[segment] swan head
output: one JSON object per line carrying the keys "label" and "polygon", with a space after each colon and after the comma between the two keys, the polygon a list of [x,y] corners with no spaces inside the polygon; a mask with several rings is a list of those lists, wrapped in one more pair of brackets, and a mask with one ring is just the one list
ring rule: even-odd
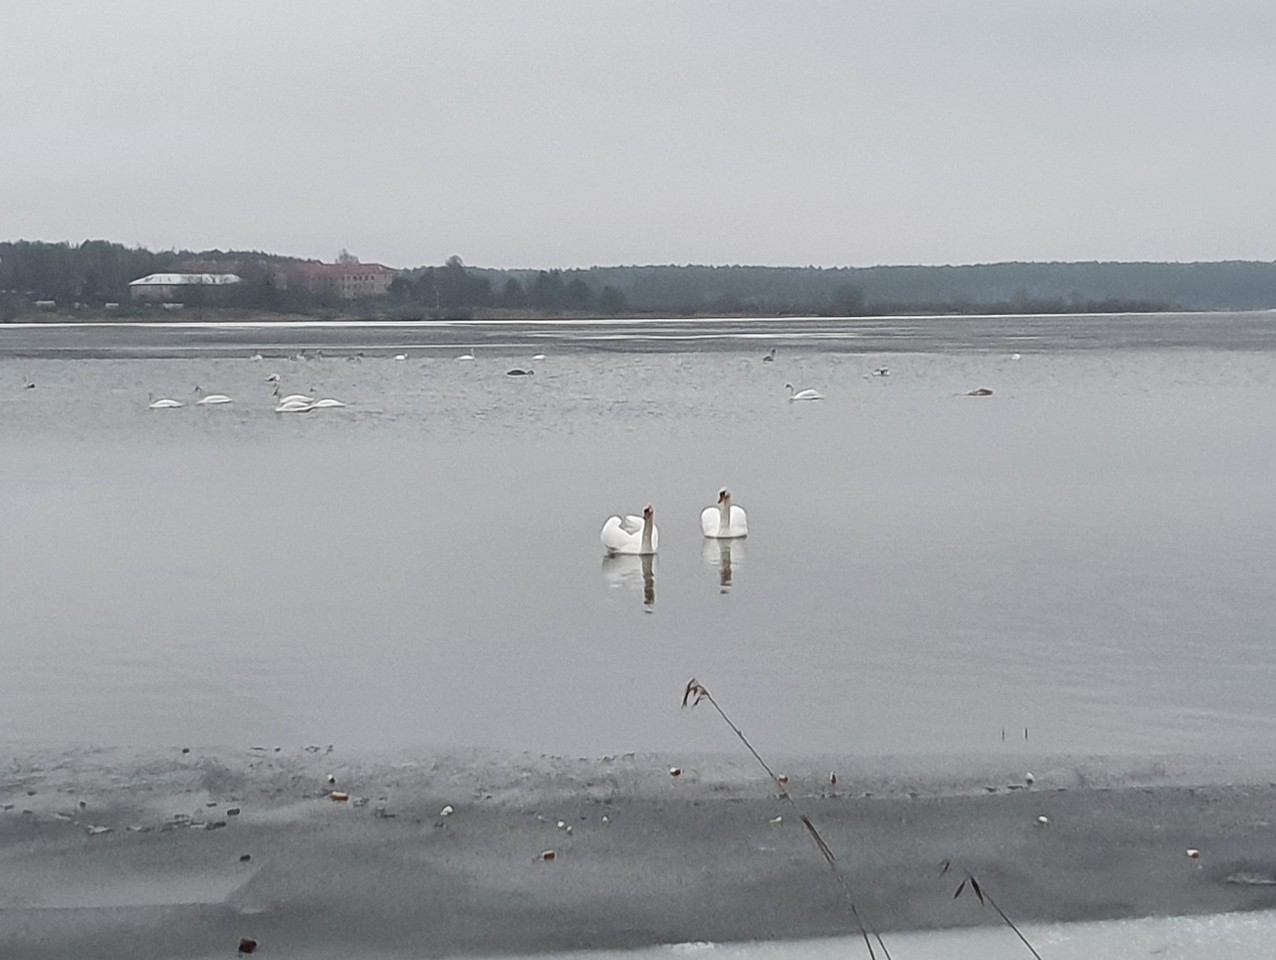
{"label": "swan head", "polygon": [[654,515],[654,510],[653,505],[649,504],[644,507],[643,514],[644,521],[649,521],[653,519]]}
{"label": "swan head", "polygon": [[731,496],[728,489],[722,487],[719,492],[718,502],[720,503],[729,502]]}
{"label": "swan head", "polygon": [[793,392],[794,389],[792,384],[787,382],[784,386],[789,392]]}
{"label": "swan head", "polygon": [[271,382],[277,384],[280,382],[280,378],[277,373],[273,373],[266,378],[265,377],[266,382]]}

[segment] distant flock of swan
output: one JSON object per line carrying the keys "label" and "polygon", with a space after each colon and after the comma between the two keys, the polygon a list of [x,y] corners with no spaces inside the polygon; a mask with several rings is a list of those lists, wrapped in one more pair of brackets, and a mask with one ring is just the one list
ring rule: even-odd
{"label": "distant flock of swan", "polygon": [[[345,407],[346,403],[334,398],[320,398],[306,394],[295,394],[283,395],[279,385],[279,375],[271,374],[265,381],[273,384],[272,395],[275,400],[274,413],[302,413],[320,409]],[[224,394],[208,394],[197,384],[194,390],[196,396],[195,405],[210,406],[229,404],[234,402],[232,397]],[[148,393],[148,405],[150,409],[171,409],[185,406],[184,402],[170,398],[155,398],[153,393]]]}
{"label": "distant flock of swan", "polygon": [[[265,379],[275,385],[272,394],[276,402],[274,413],[304,413],[319,409],[346,407],[345,403],[334,398],[319,398],[305,394],[295,394],[283,395],[279,385],[280,379],[278,374],[272,374]],[[194,389],[196,396],[195,405],[208,406],[234,403],[233,398],[224,394],[208,394],[197,384]],[[824,395],[813,389],[796,390],[792,384],[785,383],[789,401],[816,401],[824,399]],[[155,398],[153,393],[148,393],[148,405],[150,409],[171,409],[185,407],[184,402],[171,398]],[[514,367],[508,370],[505,375],[512,377],[534,376],[534,369]],[[474,349],[455,358],[458,362],[472,362],[476,360]],[[763,362],[774,362],[777,351],[773,348],[762,358]],[[394,361],[407,361],[407,354],[400,353],[393,356]],[[264,355],[257,353],[248,358],[253,361],[261,361]],[[536,361],[545,359],[545,354],[539,353],[531,358]],[[885,368],[877,368],[876,375],[883,375],[888,372]],[[359,354],[347,358],[352,361],[359,361],[363,356]],[[35,384],[29,381],[24,385],[28,388],[34,388]],[[303,353],[297,355],[297,359],[306,359]]]}
{"label": "distant flock of swan", "polygon": [[[640,516],[630,515],[622,517],[618,515],[608,518],[600,532],[600,540],[608,556],[624,555],[652,556],[658,552],[659,532],[654,522],[654,508],[648,503]],[[717,504],[703,509],[700,517],[703,537],[721,540],[743,538],[748,534],[746,510],[732,503],[729,490],[724,488],[719,491]]]}
{"label": "distant flock of swan", "polygon": [[[345,403],[334,398],[319,398],[305,394],[282,395],[278,374],[272,374],[265,380],[274,384],[273,395],[276,402],[274,413],[304,413],[320,409],[345,407]],[[630,516],[623,519],[615,516],[617,535],[642,537],[643,518]],[[823,393],[811,388],[798,390],[790,383],[785,383],[789,402],[818,401],[825,399]],[[207,394],[198,384],[194,390],[197,397],[194,404],[203,406],[233,403],[233,399],[225,394]],[[154,409],[171,409],[185,406],[184,402],[170,398],[155,399],[153,394],[148,394],[149,408]],[[514,367],[505,372],[508,377],[534,376],[534,369]],[[476,360],[475,352],[472,347],[470,351],[454,358],[460,362],[472,362]],[[889,376],[890,369],[880,365],[871,372],[871,376],[882,377]],[[968,392],[968,396],[990,396],[993,392],[985,387]],[[762,362],[775,362],[777,351],[773,348],[762,357]],[[394,361],[406,361],[409,355],[401,353],[393,356]],[[355,362],[362,359],[362,353],[346,358]],[[254,361],[263,360],[262,354],[258,353],[249,358]],[[531,358],[542,361],[546,356],[539,352]],[[33,382],[25,381],[24,386],[29,389],[36,387]],[[1022,356],[1015,352],[1010,359],[1019,360]],[[306,359],[304,353],[299,353],[296,359]],[[617,550],[613,552],[639,552]],[[654,549],[644,552],[655,553]]]}

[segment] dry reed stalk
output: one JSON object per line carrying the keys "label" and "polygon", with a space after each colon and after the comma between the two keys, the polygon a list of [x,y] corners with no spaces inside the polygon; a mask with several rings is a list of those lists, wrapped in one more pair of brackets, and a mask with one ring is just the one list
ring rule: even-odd
{"label": "dry reed stalk", "polygon": [[820,834],[808,815],[800,808],[787,789],[787,777],[779,776],[759,753],[744,734],[704,686],[694,678],[687,682],[681,706],[697,706],[702,702],[709,702],[718,714],[743,744],[776,785],[781,799],[789,803],[799,815],[800,820],[833,873],[866,946],[870,960],[877,960],[872,942],[875,938],[885,960],[891,960],[890,954],[880,935],[868,926],[855,902],[850,885],[841,870],[831,849]]}
{"label": "dry reed stalk", "polygon": [[[953,895],[953,899],[959,898],[968,887],[981,903],[992,907],[1004,922],[1018,937],[1036,960],[1042,960],[1039,954],[1018,927],[982,886],[972,873],[966,870],[965,877],[961,882]],[[940,876],[944,876],[949,872],[951,865],[951,860],[945,860],[942,865]]]}

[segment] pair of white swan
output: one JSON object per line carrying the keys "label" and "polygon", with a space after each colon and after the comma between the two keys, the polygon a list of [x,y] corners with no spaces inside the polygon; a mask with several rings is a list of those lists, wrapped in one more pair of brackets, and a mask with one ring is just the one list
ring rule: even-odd
{"label": "pair of white swan", "polygon": [[[659,532],[654,522],[654,508],[649,504],[644,508],[642,516],[612,516],[605,523],[600,534],[601,543],[608,555],[632,555],[649,556],[658,552]],[[730,492],[724,488],[720,490],[717,505],[703,509],[701,516],[702,533],[707,539],[732,539],[746,537],[748,532],[746,511],[742,508],[732,504]]]}
{"label": "pair of white swan", "polygon": [[298,413],[309,412],[313,410],[347,406],[343,402],[333,398],[317,398],[311,395],[301,394],[282,395],[277,381],[272,392],[276,400],[275,413]]}

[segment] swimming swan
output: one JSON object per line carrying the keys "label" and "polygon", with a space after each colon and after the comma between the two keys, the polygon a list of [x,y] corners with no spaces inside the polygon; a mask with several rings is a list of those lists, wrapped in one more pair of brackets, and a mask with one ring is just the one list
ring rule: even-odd
{"label": "swimming swan", "polygon": [[301,394],[282,395],[277,382],[272,393],[276,400],[278,405],[282,405],[297,402],[307,404],[312,404],[317,399],[313,396]]}
{"label": "swimming swan", "polygon": [[813,389],[805,389],[795,393],[792,384],[785,383],[785,387],[789,392],[788,401],[815,401],[824,399],[823,395]]}
{"label": "swimming swan", "polygon": [[701,515],[702,532],[705,537],[719,539],[743,538],[747,536],[747,516],[744,509],[731,503],[731,496],[728,490],[724,488],[720,490],[717,505],[705,508]]}
{"label": "swimming swan", "polygon": [[154,399],[153,394],[148,392],[148,405],[150,409],[160,409],[177,408],[185,406],[182,402],[172,399],[165,398],[157,400]]}
{"label": "swimming swan", "polygon": [[642,517],[630,515],[625,517],[613,516],[607,520],[600,534],[600,540],[608,554],[653,555],[658,551],[658,530],[654,523],[654,508],[649,504],[644,508]]}
{"label": "swimming swan", "polygon": [[223,394],[206,394],[201,386],[197,385],[193,391],[200,397],[196,402],[197,405],[210,405],[227,404],[233,402],[232,398]]}

